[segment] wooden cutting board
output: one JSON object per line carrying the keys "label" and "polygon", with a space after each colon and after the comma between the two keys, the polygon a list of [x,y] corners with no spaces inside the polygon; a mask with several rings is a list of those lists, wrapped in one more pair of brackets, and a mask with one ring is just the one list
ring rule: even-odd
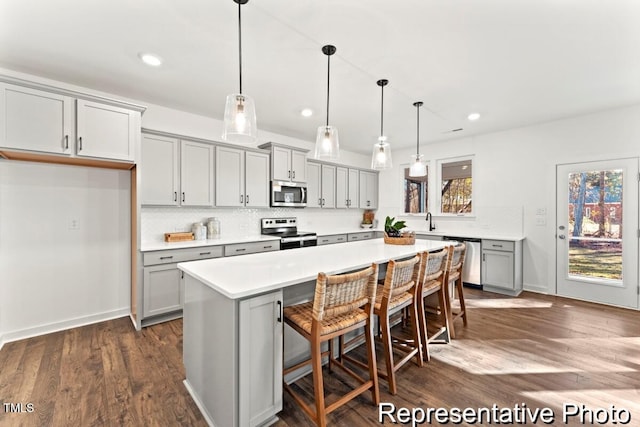
{"label": "wooden cutting board", "polygon": [[170,233],[165,233],[164,236],[164,241],[167,242],[172,242],[185,241],[194,240],[194,234],[191,232],[174,232]]}

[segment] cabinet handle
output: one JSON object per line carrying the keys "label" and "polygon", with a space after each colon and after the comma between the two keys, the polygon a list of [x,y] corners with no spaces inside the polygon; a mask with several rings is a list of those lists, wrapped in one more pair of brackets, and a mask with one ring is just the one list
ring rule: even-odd
{"label": "cabinet handle", "polygon": [[325,200],[326,199],[322,198],[322,206],[326,205],[325,204]]}
{"label": "cabinet handle", "polygon": [[270,245],[268,246],[263,246],[263,249],[270,249],[274,246]]}
{"label": "cabinet handle", "polygon": [[294,169],[292,178],[295,179],[295,171]]}
{"label": "cabinet handle", "polygon": [[500,244],[501,245],[496,244],[492,244],[492,247],[497,247],[501,248],[504,246]]}
{"label": "cabinet handle", "polygon": [[234,250],[237,252],[241,252],[246,250],[246,248],[241,248]]}
{"label": "cabinet handle", "polygon": [[185,192],[182,192],[182,202],[185,202]]}
{"label": "cabinet handle", "polygon": [[83,147],[82,141],[82,137],[81,136],[77,139],[79,139],[79,146],[78,151],[81,151]]}
{"label": "cabinet handle", "polygon": [[171,259],[174,257],[172,256],[163,256],[165,257],[160,257],[160,260],[164,260]]}
{"label": "cabinet handle", "polygon": [[244,196],[242,195],[240,195],[240,202],[241,204],[244,203]]}
{"label": "cabinet handle", "polygon": [[277,321],[280,323],[282,323],[282,301],[277,300],[278,310],[278,314]]}
{"label": "cabinet handle", "polygon": [[288,178],[291,179],[291,172],[289,169],[288,174]]}
{"label": "cabinet handle", "polygon": [[322,199],[320,198],[319,197],[318,202],[319,206],[322,206]]}
{"label": "cabinet handle", "polygon": [[181,279],[184,279],[184,271],[181,271]]}
{"label": "cabinet handle", "polygon": [[177,192],[174,192],[174,202],[177,202]]}
{"label": "cabinet handle", "polygon": [[483,253],[482,259],[484,263],[485,260],[486,262],[486,254]]}
{"label": "cabinet handle", "polygon": [[210,250],[209,252],[202,252],[199,254],[200,256],[209,255],[211,254]]}
{"label": "cabinet handle", "polygon": [[245,200],[245,201],[248,206],[249,202],[249,195],[246,195]]}
{"label": "cabinet handle", "polygon": [[338,238],[335,240],[339,241],[343,241],[345,239],[343,238]]}
{"label": "cabinet handle", "polygon": [[65,135],[65,150],[69,148],[68,142],[69,136],[67,135]]}

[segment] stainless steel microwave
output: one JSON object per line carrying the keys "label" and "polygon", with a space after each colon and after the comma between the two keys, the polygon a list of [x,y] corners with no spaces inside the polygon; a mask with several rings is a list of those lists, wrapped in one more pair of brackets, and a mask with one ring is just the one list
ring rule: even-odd
{"label": "stainless steel microwave", "polygon": [[281,181],[272,181],[271,186],[271,207],[305,207],[307,203],[307,189],[305,183],[297,183]]}

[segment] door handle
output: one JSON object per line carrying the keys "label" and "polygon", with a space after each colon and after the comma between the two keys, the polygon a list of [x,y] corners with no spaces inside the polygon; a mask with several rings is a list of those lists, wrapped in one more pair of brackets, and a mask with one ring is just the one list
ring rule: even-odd
{"label": "door handle", "polygon": [[558,235],[558,238],[564,240],[566,238],[565,235]]}

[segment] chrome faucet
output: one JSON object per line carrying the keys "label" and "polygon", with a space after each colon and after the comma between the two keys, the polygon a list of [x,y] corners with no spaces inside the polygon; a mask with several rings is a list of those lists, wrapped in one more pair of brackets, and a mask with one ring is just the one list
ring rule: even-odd
{"label": "chrome faucet", "polygon": [[436,229],[435,225],[432,222],[432,214],[429,212],[427,212],[425,220],[429,222],[429,231],[432,231]]}

